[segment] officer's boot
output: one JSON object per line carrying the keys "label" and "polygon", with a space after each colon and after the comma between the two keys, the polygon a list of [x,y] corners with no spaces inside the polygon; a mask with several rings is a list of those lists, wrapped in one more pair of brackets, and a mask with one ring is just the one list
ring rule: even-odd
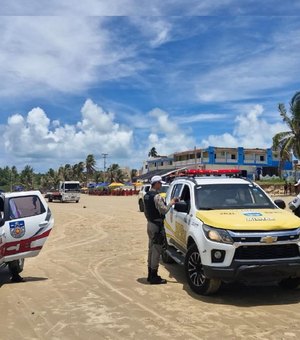
{"label": "officer's boot", "polygon": [[18,282],[23,282],[25,281],[24,278],[23,278],[17,273],[13,273],[11,278],[11,282],[15,283]]}
{"label": "officer's boot", "polygon": [[151,272],[150,281],[149,279],[150,284],[166,284],[167,282],[166,280],[161,278],[161,277],[157,275],[157,269],[155,270],[152,269]]}
{"label": "officer's boot", "polygon": [[147,282],[150,282],[151,274],[151,267],[148,266],[148,273]]}

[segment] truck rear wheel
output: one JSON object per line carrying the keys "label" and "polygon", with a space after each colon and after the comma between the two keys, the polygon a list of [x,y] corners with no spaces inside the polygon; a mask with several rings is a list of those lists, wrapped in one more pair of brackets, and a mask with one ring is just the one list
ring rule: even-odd
{"label": "truck rear wheel", "polygon": [[202,267],[200,254],[196,244],[192,244],[189,248],[186,255],[185,262],[185,270],[187,278],[188,283],[191,289],[196,293],[202,295],[209,295],[217,292],[221,285],[221,281],[217,279],[210,279],[205,276],[203,271],[203,267]]}
{"label": "truck rear wheel", "polygon": [[144,207],[143,200],[140,199],[139,202],[139,208],[140,212],[144,212]]}

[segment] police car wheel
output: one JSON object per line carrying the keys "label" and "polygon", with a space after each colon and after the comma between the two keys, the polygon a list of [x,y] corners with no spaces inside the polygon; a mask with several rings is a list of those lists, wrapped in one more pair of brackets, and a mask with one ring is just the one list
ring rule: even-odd
{"label": "police car wheel", "polygon": [[300,278],[287,278],[289,279],[285,279],[279,282],[279,286],[282,288],[287,289],[295,289],[299,286],[300,282]]}
{"label": "police car wheel", "polygon": [[142,200],[139,200],[139,208],[140,212],[144,212],[144,205]]}
{"label": "police car wheel", "polygon": [[205,276],[202,267],[200,253],[195,243],[189,247],[185,259],[185,270],[187,278],[188,283],[191,289],[196,293],[202,295],[209,295],[217,292],[221,285],[221,281],[217,279],[210,279]]}

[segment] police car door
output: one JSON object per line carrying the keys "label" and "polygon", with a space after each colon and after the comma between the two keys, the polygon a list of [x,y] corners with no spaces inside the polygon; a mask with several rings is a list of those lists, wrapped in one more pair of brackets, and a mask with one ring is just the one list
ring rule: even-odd
{"label": "police car door", "polygon": [[[190,217],[189,213],[177,211],[175,208],[176,214],[176,218],[175,231],[176,239],[177,239],[180,246],[186,250],[186,235],[187,227],[189,223]],[[188,212],[190,209],[191,199],[190,190],[189,186],[186,184],[184,184],[181,190],[179,197],[180,201],[185,203],[188,207]]]}
{"label": "police car door", "polygon": [[[171,239],[173,241],[177,242],[176,237],[176,233],[175,235],[176,229],[177,211],[175,210],[173,206],[172,206],[169,211],[166,215],[165,220],[165,227],[167,238]],[[176,197],[179,197],[182,189],[183,185],[182,183],[178,183],[173,186],[172,191],[169,198],[167,204],[172,198]]]}
{"label": "police car door", "polygon": [[3,253],[5,262],[20,258],[37,256],[44,244],[53,226],[54,222],[49,209],[45,200],[38,191],[29,191],[31,192],[13,193],[9,194],[5,197],[4,208],[4,218],[5,222],[3,227],[5,236],[5,244]]}

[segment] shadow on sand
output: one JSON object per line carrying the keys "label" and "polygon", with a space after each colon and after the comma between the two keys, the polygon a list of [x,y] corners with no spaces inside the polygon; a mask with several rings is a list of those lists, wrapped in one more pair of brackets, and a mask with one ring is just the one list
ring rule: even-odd
{"label": "shadow on sand", "polygon": [[40,277],[23,277],[25,281],[23,282],[18,283],[14,283],[10,281],[11,276],[9,271],[7,267],[1,268],[0,266],[0,289],[3,285],[8,284],[25,284],[28,282],[41,281],[48,280],[48,278]]}
{"label": "shadow on sand", "polygon": [[[192,291],[187,283],[184,267],[177,264],[167,264],[161,263],[161,266],[165,267],[169,273],[169,277],[165,277],[169,284],[181,284],[184,291],[193,298],[208,303],[230,305],[241,307],[273,305],[295,304],[300,302],[300,286],[296,289],[292,290],[284,289],[279,287],[275,281],[274,284],[247,285],[240,283],[224,283],[216,294],[209,296],[202,296],[197,294]],[[138,279],[143,281],[138,282],[148,284],[145,277],[145,279]]]}

